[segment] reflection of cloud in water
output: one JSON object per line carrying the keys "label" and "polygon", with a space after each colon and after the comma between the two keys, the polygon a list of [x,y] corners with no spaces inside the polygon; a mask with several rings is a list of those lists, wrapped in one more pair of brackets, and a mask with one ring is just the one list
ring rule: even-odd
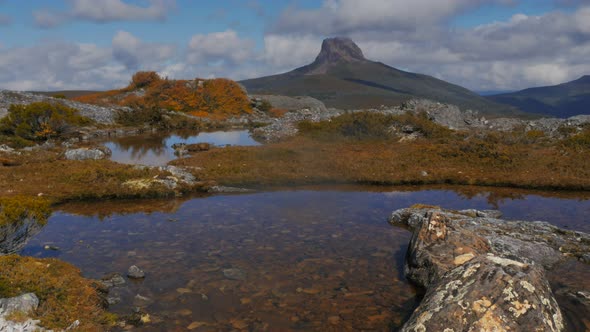
{"label": "reflection of cloud in water", "polygon": [[176,159],[172,145],[179,143],[191,144],[205,142],[218,146],[234,145],[249,146],[260,144],[251,138],[248,131],[244,130],[239,131],[215,132],[206,132],[195,135],[183,135],[179,134],[165,135],[146,135],[123,137],[104,143],[112,151],[111,160],[122,163],[129,164],[139,164],[157,166],[165,165],[170,161]]}
{"label": "reflection of cloud in water", "polygon": [[393,192],[384,192],[383,195],[390,198],[403,197],[407,197],[413,194],[412,192],[403,192],[395,191]]}

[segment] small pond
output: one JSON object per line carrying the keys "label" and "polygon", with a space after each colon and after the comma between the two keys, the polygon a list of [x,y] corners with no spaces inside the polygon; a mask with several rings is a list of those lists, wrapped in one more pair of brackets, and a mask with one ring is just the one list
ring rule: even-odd
{"label": "small pond", "polygon": [[179,157],[174,154],[173,145],[179,143],[191,144],[204,142],[221,147],[229,145],[252,146],[261,144],[252,138],[247,130],[203,132],[196,135],[175,133],[161,134],[148,134],[115,138],[104,143],[112,152],[111,160],[121,163],[130,164],[139,164],[153,166],[160,166],[165,165],[170,161]]}
{"label": "small pond", "polygon": [[[255,331],[335,331],[362,330],[388,331],[400,326],[416,305],[418,291],[403,277],[403,266],[410,235],[406,230],[390,226],[385,220],[393,210],[417,203],[425,203],[458,209],[472,208],[483,209],[498,208],[510,219],[548,220],[562,227],[590,232],[590,200],[574,196],[556,197],[551,193],[527,192],[516,193],[459,191],[436,189],[413,191],[355,186],[343,188],[309,188],[237,195],[227,195],[170,200],[126,201],[70,204],[62,206],[39,233],[29,241],[20,254],[38,257],[57,257],[80,268],[84,276],[98,279],[111,272],[125,273],[130,265],[139,265],[148,276],[142,281],[127,280],[126,284],[110,293],[120,302],[110,307],[115,313],[130,313],[136,305],[150,314],[153,323],[134,329],[140,331],[183,331],[193,327],[195,331],[230,331],[237,328]],[[60,247],[57,251],[43,250],[45,245]],[[590,276],[586,269],[580,280]]]}

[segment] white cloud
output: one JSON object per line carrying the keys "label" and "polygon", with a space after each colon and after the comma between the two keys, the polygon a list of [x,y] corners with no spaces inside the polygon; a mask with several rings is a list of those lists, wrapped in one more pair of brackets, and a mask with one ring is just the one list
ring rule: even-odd
{"label": "white cloud", "polygon": [[193,36],[190,41],[188,46],[187,57],[188,62],[194,64],[208,62],[220,62],[239,63],[251,58],[254,50],[254,42],[247,39],[241,39],[234,30],[230,29],[222,32],[216,32],[208,34],[198,34]]}
{"label": "white cloud", "polygon": [[172,58],[175,53],[175,46],[155,43],[145,43],[130,33],[125,31],[118,31],[112,41],[112,51],[114,58],[125,65],[129,69],[136,70],[144,65],[150,66],[156,66],[163,62]]}
{"label": "white cloud", "polygon": [[326,35],[343,34],[348,34],[362,30],[380,31],[413,30],[420,26],[427,26],[444,21],[460,12],[477,6],[483,3],[490,3],[511,4],[511,0],[446,0],[442,1],[424,0],[363,0],[361,4],[358,0],[325,0],[321,8],[317,9],[304,10],[293,8],[286,10],[276,22],[273,31],[281,33],[310,33]]}
{"label": "white cloud", "polygon": [[89,21],[97,23],[105,23],[115,21],[137,21],[164,20],[170,11],[175,8],[175,0],[150,0],[148,6],[140,6],[128,3],[121,0],[68,0],[69,7],[66,12],[55,12],[48,10],[40,10],[33,13],[35,22],[39,27],[46,28],[50,28],[75,20],[80,20]]}
{"label": "white cloud", "polygon": [[[312,62],[319,51],[323,37],[344,34],[350,36],[363,50],[366,57],[405,70],[428,74],[476,90],[518,89],[527,87],[560,83],[590,73],[590,6],[581,6],[573,10],[551,12],[537,16],[517,14],[503,22],[493,22],[472,28],[451,28],[448,23],[451,18],[478,5],[492,2],[510,4],[511,0],[368,0],[361,3],[351,0],[326,0],[318,10],[304,10],[293,8],[281,15],[267,31],[261,48],[257,50],[255,42],[230,29],[207,34],[195,34],[184,46],[147,42],[125,31],[116,32],[110,47],[66,42],[17,48],[0,48],[0,87],[45,89],[68,88],[109,88],[125,85],[135,70],[155,70],[170,78],[223,77],[242,79],[283,72]],[[70,8],[65,13],[50,13],[45,17],[39,13],[38,22],[44,21],[47,27],[68,21],[82,19],[97,22],[128,19],[139,20],[164,18],[174,3],[170,1],[150,1],[148,6],[131,5],[132,1],[109,0],[92,3],[88,0],[69,0]],[[152,8],[161,8],[160,16]],[[576,0],[577,5],[588,0]]]}
{"label": "white cloud", "polygon": [[294,10],[284,13],[265,39],[265,55],[268,62],[276,66],[309,63],[313,58],[311,49],[319,49],[319,40],[325,36],[332,36],[344,33],[358,43],[367,57],[401,69],[428,74],[475,90],[504,89],[512,90],[534,86],[560,83],[590,73],[590,64],[587,60],[590,56],[590,7],[581,7],[573,12],[554,11],[539,16],[515,15],[506,21],[489,23],[473,28],[450,28],[446,21],[454,15],[473,6],[491,1],[473,1],[453,0],[449,1],[407,0],[370,0],[372,5],[358,6],[358,2],[350,0],[329,0],[318,10]]}
{"label": "white cloud", "polygon": [[0,88],[22,90],[41,89],[39,90],[72,88],[81,89],[92,89],[103,88],[117,82],[125,82],[129,77],[124,74],[122,66],[118,66],[112,62],[110,52],[99,48],[94,45],[59,42],[45,43],[29,47],[10,48],[0,51]]}
{"label": "white cloud", "polygon": [[316,57],[320,50],[322,40],[319,36],[307,35],[302,36],[294,35],[275,35],[271,34],[264,37],[264,52],[262,57],[265,62],[280,70],[287,70],[310,63]]}

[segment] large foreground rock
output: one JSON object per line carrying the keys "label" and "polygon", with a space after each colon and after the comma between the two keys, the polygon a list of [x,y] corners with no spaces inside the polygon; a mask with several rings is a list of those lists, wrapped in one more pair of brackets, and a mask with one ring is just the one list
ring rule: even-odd
{"label": "large foreground rock", "polygon": [[424,299],[404,327],[402,331],[561,331],[565,328],[562,315],[545,275],[545,270],[569,259],[587,261],[590,250],[590,234],[562,230],[545,222],[506,221],[500,220],[498,211],[450,211],[432,207],[422,207],[394,211],[390,219],[391,224],[409,228],[413,233],[406,260],[405,273],[410,280],[427,289]]}

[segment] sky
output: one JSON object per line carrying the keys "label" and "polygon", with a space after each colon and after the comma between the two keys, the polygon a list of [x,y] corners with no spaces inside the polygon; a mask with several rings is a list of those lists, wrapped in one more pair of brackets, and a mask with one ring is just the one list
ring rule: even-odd
{"label": "sky", "polygon": [[0,0],[0,89],[21,90],[104,90],[125,86],[135,71],[154,70],[166,77],[183,79],[225,77],[238,80],[285,72],[313,61],[319,52],[323,38],[340,36],[352,38],[361,48],[367,58],[404,70],[426,74],[478,91],[511,91],[536,86],[552,85],[576,79],[590,72],[590,0],[228,0]]}

